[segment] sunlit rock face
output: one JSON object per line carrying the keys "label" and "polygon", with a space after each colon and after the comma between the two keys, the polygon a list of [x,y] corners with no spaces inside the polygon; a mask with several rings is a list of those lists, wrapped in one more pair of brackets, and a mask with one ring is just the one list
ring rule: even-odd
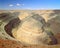
{"label": "sunlit rock face", "polygon": [[[42,44],[57,44],[57,41],[53,35],[52,32],[47,29],[46,28],[48,28],[48,27],[46,27],[46,23],[45,20],[42,17],[37,14],[35,14],[35,15],[29,16],[25,18],[21,22],[18,28],[16,28],[12,30],[12,34],[13,34],[13,36],[19,41],[25,45],[39,45],[39,44],[42,45]],[[45,27],[46,27],[46,28]]]}

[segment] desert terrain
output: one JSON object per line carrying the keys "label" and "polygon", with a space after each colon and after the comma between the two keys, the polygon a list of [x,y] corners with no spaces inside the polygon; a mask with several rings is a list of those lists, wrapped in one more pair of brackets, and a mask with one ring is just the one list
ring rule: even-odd
{"label": "desert terrain", "polygon": [[[60,10],[0,10],[0,48],[60,48]],[[55,44],[53,45],[52,43],[51,45],[46,45],[46,44],[45,45],[28,45],[28,46],[23,45],[21,42],[19,41],[20,40],[20,38],[17,39],[17,35],[16,35],[17,33],[16,32],[17,32],[17,29],[19,32],[18,27],[20,28],[20,26],[18,26],[22,22],[24,23],[23,21],[25,20],[25,18],[30,17],[30,16],[35,15],[37,16],[36,14],[38,14],[38,16],[42,17],[45,20],[46,23],[45,24],[47,27],[46,27],[46,30],[52,31],[52,34],[53,34],[54,38],[52,37],[53,39],[52,40],[55,38],[57,40],[57,44]],[[32,18],[33,22],[31,21],[32,24],[34,22],[35,23],[34,20]],[[31,30],[29,29],[27,31],[34,31],[34,30]],[[25,24],[23,24],[24,26],[22,27],[21,28],[23,28],[24,27],[25,28]],[[26,24],[26,25],[29,25],[29,24]],[[43,37],[44,35],[40,37]],[[41,30],[38,30],[41,31]],[[20,35],[20,34],[17,34]],[[25,35],[23,34],[23,35]],[[29,19],[29,18],[28,18]],[[28,23],[28,22],[27,23]],[[38,26],[38,25],[37,25]],[[43,26],[44,27],[44,26]],[[26,27],[27,28],[27,27]],[[48,28],[47,28],[48,27]],[[34,28],[35,29],[35,28]],[[44,28],[45,29],[45,28]],[[23,29],[24,30],[24,29]],[[19,39],[19,40],[18,39]]]}

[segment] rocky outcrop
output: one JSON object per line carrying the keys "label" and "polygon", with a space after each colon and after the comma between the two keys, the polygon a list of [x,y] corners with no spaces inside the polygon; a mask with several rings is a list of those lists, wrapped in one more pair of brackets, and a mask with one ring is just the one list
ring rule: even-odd
{"label": "rocky outcrop", "polygon": [[[45,26],[46,27],[46,23],[45,20],[40,16],[38,14],[34,14],[35,15],[29,16],[23,19],[20,24],[17,31],[16,32],[14,30],[12,31],[13,33],[12,33],[13,35],[17,40],[19,40],[20,42],[23,43],[24,45],[34,45],[35,44],[35,45],[39,45],[39,44],[42,45],[42,44],[57,44],[57,40],[54,38],[54,36],[52,35],[52,32],[50,32],[49,30],[46,30]],[[14,32],[15,32],[15,33]]]}

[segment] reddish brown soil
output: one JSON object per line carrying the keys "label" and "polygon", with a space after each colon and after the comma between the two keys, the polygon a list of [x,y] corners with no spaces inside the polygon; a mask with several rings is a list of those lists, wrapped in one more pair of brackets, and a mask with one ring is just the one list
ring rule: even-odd
{"label": "reddish brown soil", "polygon": [[0,48],[60,48],[60,45],[37,45],[39,46],[35,45],[29,46],[24,46],[18,42],[10,40],[6,40],[0,39]]}

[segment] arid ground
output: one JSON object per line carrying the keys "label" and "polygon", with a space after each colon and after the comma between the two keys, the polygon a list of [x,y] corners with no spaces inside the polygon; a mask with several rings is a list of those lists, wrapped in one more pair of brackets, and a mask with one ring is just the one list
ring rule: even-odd
{"label": "arid ground", "polygon": [[[0,48],[60,48],[60,10],[0,10]],[[46,22],[50,29],[49,30],[51,30],[55,38],[57,39],[57,44],[54,45],[30,45],[30,46],[25,46],[19,41],[16,38],[14,38],[14,35],[16,36],[16,33],[14,33],[13,36],[11,32],[13,30],[14,27],[17,27],[16,25],[18,25],[24,18],[26,18],[27,16],[32,16],[33,14],[38,14],[39,16],[43,17],[46,23]],[[14,30],[16,32],[17,29],[16,30]],[[15,19],[13,20],[13,19]],[[12,22],[13,21],[13,22]],[[7,24],[7,25],[6,24]]]}

